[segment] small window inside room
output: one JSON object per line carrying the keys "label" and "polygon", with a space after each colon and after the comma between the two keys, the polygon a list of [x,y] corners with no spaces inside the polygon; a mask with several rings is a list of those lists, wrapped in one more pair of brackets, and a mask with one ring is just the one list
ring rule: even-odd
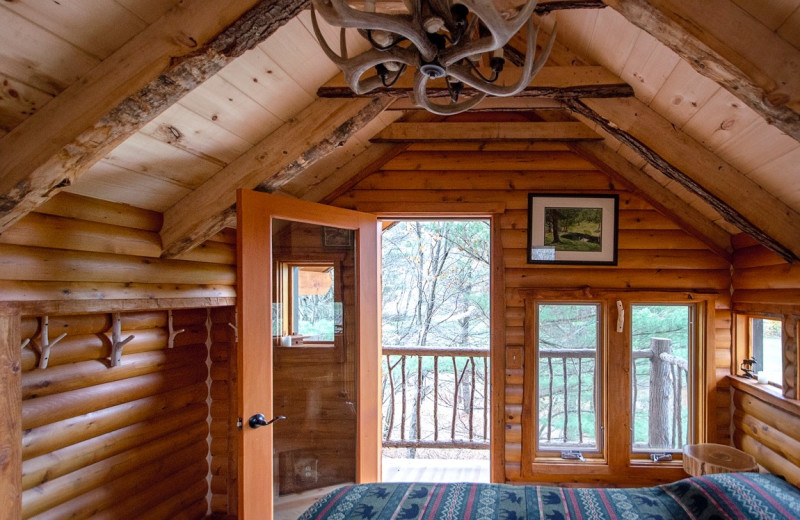
{"label": "small window inside room", "polygon": [[336,301],[336,271],[335,262],[318,261],[310,262],[291,262],[279,262],[279,267],[276,271],[279,280],[276,286],[280,304],[274,309],[275,331],[280,337],[275,339],[282,346],[332,346],[337,335],[342,333],[342,318],[341,303]]}
{"label": "small window inside room", "polygon": [[783,366],[782,327],[781,320],[756,317],[750,317],[749,322],[749,357],[756,361],[755,368],[759,382],[764,382],[781,387],[783,383]]}

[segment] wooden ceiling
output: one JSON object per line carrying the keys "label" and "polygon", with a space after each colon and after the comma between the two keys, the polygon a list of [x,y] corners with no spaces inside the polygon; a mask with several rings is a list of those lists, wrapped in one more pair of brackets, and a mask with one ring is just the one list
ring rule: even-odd
{"label": "wooden ceiling", "polygon": [[[312,32],[304,0],[236,1],[114,0],[91,2],[37,2],[24,0],[0,4],[0,232],[61,190],[163,212],[162,242],[165,257],[182,254],[226,226],[235,225],[235,188],[257,188],[315,201],[327,200],[349,181],[377,168],[415,142],[430,142],[458,132],[463,140],[502,141],[555,139],[568,143],[572,151],[635,187],[658,207],[698,234],[721,255],[730,251],[730,235],[744,231],[791,261],[800,258],[800,0],[618,0],[571,2],[540,2],[541,40],[557,26],[557,44],[545,69],[520,98],[487,101],[480,109],[515,110],[525,117],[510,126],[486,119],[486,124],[443,129],[440,119],[414,109],[406,99],[387,94],[357,99],[337,87],[337,68],[322,54]],[[418,132],[393,123],[399,120],[414,122]],[[328,41],[337,41],[337,30],[324,27]],[[363,48],[357,36],[351,36],[350,47]],[[576,5],[595,7],[553,10]],[[520,36],[511,45],[522,49]]]}

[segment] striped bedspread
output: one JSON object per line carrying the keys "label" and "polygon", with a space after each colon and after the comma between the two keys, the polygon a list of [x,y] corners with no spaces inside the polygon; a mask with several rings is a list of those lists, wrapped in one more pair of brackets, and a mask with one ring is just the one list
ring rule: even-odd
{"label": "striped bedspread", "polygon": [[318,501],[301,516],[301,520],[433,520],[604,519],[775,519],[800,518],[800,490],[775,475],[751,473],[721,474],[685,479],[674,483],[648,488],[565,488],[549,486],[522,486],[499,484],[456,483],[446,484],[398,483],[350,485],[337,489]]}

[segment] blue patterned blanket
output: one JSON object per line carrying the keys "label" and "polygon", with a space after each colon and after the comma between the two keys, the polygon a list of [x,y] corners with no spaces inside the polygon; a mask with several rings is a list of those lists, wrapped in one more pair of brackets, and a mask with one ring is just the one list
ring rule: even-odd
{"label": "blue patterned blanket", "polygon": [[447,484],[403,483],[382,483],[344,486],[323,497],[301,516],[300,520],[465,520],[570,519],[574,520],[597,519],[789,519],[800,518],[800,490],[774,474],[738,473],[689,478],[669,484],[646,488],[566,488],[550,486],[521,486],[502,484],[453,483]]}

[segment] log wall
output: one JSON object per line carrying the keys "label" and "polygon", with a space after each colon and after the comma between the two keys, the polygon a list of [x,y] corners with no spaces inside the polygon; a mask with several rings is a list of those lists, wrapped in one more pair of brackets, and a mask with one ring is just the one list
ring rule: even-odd
{"label": "log wall", "polygon": [[[93,513],[100,518],[200,518],[208,514],[209,390],[207,308],[235,304],[235,233],[226,231],[178,260],[161,260],[161,214],[120,204],[61,193],[0,235],[0,304],[19,325],[21,341],[32,340],[20,355],[22,412],[21,467],[22,517],[27,518],[81,518]],[[123,339],[132,334],[134,338],[123,347],[121,366],[109,367],[112,320],[120,312]],[[49,336],[53,341],[64,331],[67,335],[53,346],[45,370],[39,367],[42,321],[48,315]],[[173,315],[172,330],[187,329],[174,337],[174,348],[170,348],[169,315]],[[20,439],[11,449],[20,450]]]}
{"label": "log wall", "polygon": [[207,309],[185,309],[172,312],[174,329],[185,329],[170,342],[169,311],[126,312],[120,314],[122,337],[134,336],[124,347],[119,366],[111,366],[112,325],[116,313],[48,316],[48,336],[52,342],[65,331],[68,335],[54,345],[46,368],[40,368],[44,316],[24,316],[21,322],[21,340],[31,340],[22,351],[22,517],[39,519],[74,518],[197,518],[206,512],[208,431]]}
{"label": "log wall", "polygon": [[[494,258],[503,269],[504,286],[500,301],[504,301],[502,331],[505,354],[492,359],[514,360],[512,366],[503,366],[503,379],[493,392],[494,399],[504,399],[502,453],[494,453],[493,464],[503,466],[504,472],[494,477],[512,481],[520,480],[521,438],[530,434],[521,430],[524,363],[522,359],[524,305],[519,291],[530,288],[593,287],[615,289],[676,289],[718,292],[713,348],[716,371],[716,390],[710,412],[717,429],[709,433],[709,441],[729,443],[730,405],[726,376],[730,373],[730,264],[626,187],[613,180],[560,144],[494,143],[442,143],[434,145],[414,144],[332,202],[347,208],[393,215],[406,212],[418,215],[445,211],[467,215],[495,213],[499,215],[499,232],[493,238],[502,244]],[[548,193],[620,194],[619,261],[615,267],[546,266],[526,264],[528,196],[529,192]]]}
{"label": "log wall", "polygon": [[[768,471],[781,474],[796,485],[800,485],[800,406],[798,402],[798,323],[800,319],[800,266],[788,263],[745,235],[734,236],[733,287],[732,301],[734,311],[743,315],[762,315],[782,320],[784,355],[784,384],[782,389],[758,385],[742,378],[731,378],[732,384],[731,394],[734,413],[731,427],[734,446],[754,456],[759,464]],[[736,342],[733,372],[738,373],[738,363],[744,355],[744,338]]]}
{"label": "log wall", "polygon": [[800,486],[800,402],[784,399],[777,393],[739,377],[731,378],[731,391],[733,407],[733,445],[754,456],[759,465],[767,471],[781,475],[794,484]]}

